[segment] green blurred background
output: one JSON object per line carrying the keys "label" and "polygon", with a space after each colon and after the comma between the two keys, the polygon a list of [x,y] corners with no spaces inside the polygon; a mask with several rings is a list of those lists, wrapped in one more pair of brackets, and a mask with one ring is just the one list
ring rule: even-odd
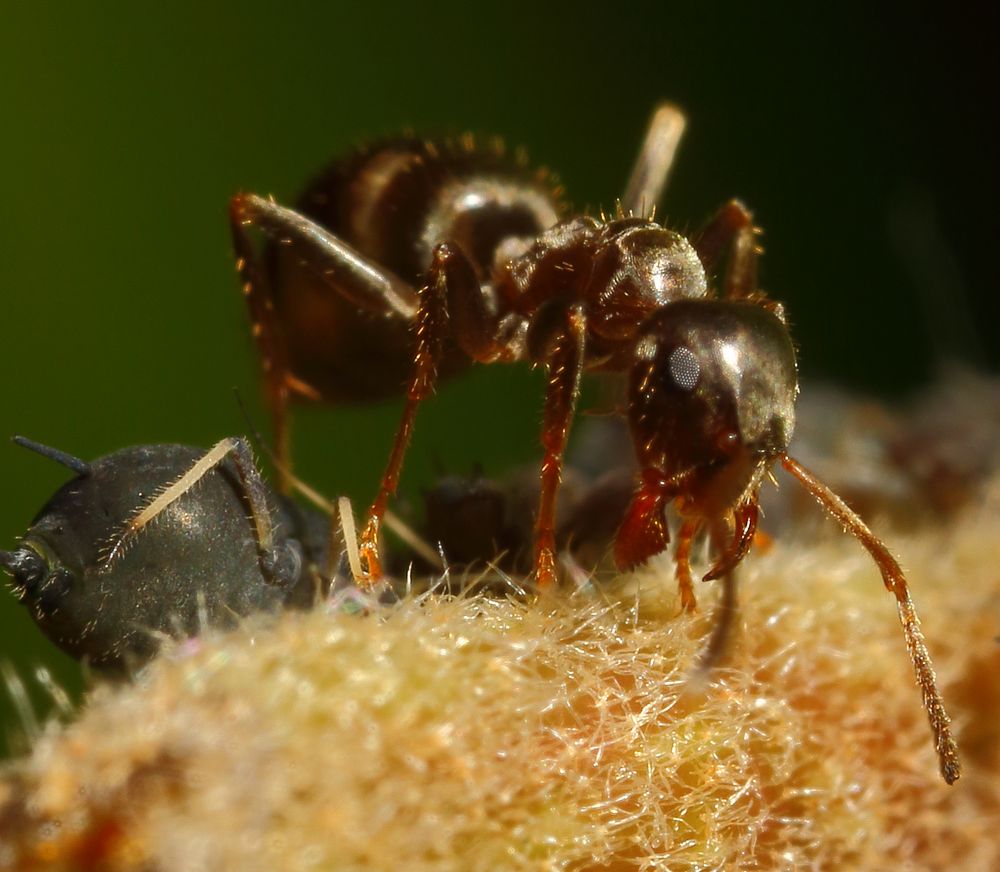
{"label": "green blurred background", "polygon": [[[925,381],[941,356],[955,350],[972,362],[996,367],[994,257],[995,148],[987,133],[994,116],[992,23],[906,6],[786,4],[769,12],[757,4],[580,4],[511,2],[493,7],[463,4],[242,3],[5,4],[0,37],[0,227],[4,247],[0,262],[0,471],[0,546],[9,548],[67,472],[6,442],[17,431],[89,459],[131,443],[175,441],[207,446],[224,435],[247,431],[230,391],[238,385],[258,416],[256,365],[230,255],[225,204],[241,188],[289,200],[326,160],[362,138],[400,130],[498,132],[559,172],[577,207],[613,207],[653,102],[667,97],[687,108],[689,127],[669,189],[666,219],[689,228],[732,194],[745,198],[766,230],[763,285],[788,305],[805,374],[895,396]],[[536,457],[539,384],[525,368],[490,368],[450,385],[423,411],[402,488],[404,495],[432,478],[436,458],[458,471],[481,460],[489,473]],[[361,504],[371,495],[392,437],[396,405],[357,410],[308,410],[295,418],[295,453],[302,475],[328,494],[348,493]],[[0,658],[10,661],[44,707],[32,670],[43,663],[78,694],[79,670],[44,640],[11,595],[0,591]],[[19,730],[6,690],[0,686],[0,743]]]}

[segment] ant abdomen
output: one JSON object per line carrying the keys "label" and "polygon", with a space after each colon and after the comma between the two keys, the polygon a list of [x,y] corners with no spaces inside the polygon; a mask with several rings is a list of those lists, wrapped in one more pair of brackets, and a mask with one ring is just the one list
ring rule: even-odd
{"label": "ant abdomen", "polygon": [[[415,293],[430,266],[436,244],[444,239],[461,250],[482,280],[489,278],[500,244],[519,238],[533,239],[561,218],[560,190],[546,171],[529,168],[522,154],[508,154],[498,140],[479,145],[471,136],[454,140],[394,139],[368,146],[330,165],[310,184],[297,203],[297,211],[330,232],[356,252],[399,279],[404,303],[416,308]],[[315,393],[314,399],[336,402],[366,402],[398,394],[412,366],[413,350],[410,320],[371,310],[363,293],[351,295],[345,274],[321,274],[308,265],[299,248],[279,233],[269,242],[264,262],[278,322],[282,324],[290,367],[300,381]],[[450,354],[441,368],[445,376],[462,366],[460,355]]]}
{"label": "ant abdomen", "polygon": [[419,284],[430,265],[435,245],[444,239],[460,246],[483,278],[489,273],[497,245],[510,236],[536,237],[558,220],[563,212],[561,190],[545,170],[530,168],[523,154],[509,154],[498,139],[479,144],[471,135],[454,140],[394,139],[369,145],[333,163],[306,188],[297,209],[409,283]]}

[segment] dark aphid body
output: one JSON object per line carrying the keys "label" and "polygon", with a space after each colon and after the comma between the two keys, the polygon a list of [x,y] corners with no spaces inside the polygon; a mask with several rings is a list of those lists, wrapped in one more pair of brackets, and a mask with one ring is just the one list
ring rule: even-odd
{"label": "dark aphid body", "polygon": [[[163,634],[178,638],[196,634],[205,618],[213,626],[230,626],[240,616],[290,605],[309,605],[317,594],[312,567],[322,561],[328,525],[302,514],[297,507],[269,493],[263,483],[251,499],[236,457],[222,457],[140,525],[129,528],[142,509],[182,479],[206,457],[206,451],[178,444],[132,446],[86,464],[76,460],[78,476],[59,489],[35,517],[16,550],[0,553],[0,565],[14,576],[14,590],[46,635],[69,654],[101,667],[140,664],[155,654]],[[253,513],[263,511],[273,539],[263,555]]]}
{"label": "dark aphid body", "polygon": [[[481,570],[490,564],[508,573],[529,574],[533,564],[533,534],[532,513],[538,499],[538,478],[535,468],[524,468],[501,480],[485,478],[481,474],[445,476],[423,492],[424,519],[420,530],[425,539],[439,547],[450,568]],[[634,473],[631,467],[612,468],[592,480],[573,467],[567,467],[561,487],[556,528],[557,551],[569,553],[584,572],[591,572],[604,560],[626,513],[634,488]],[[410,554],[397,564],[401,569],[418,555]]]}
{"label": "dark aphid body", "polygon": [[[684,123],[680,111],[666,104],[656,110],[614,218],[567,214],[547,179],[489,149],[414,140],[384,144],[337,163],[310,188],[298,212],[252,194],[236,194],[231,203],[231,224],[240,272],[262,358],[280,458],[288,468],[287,404],[294,395],[326,400],[370,398],[405,389],[405,406],[383,476],[358,544],[369,585],[382,578],[378,533],[399,478],[420,403],[430,395],[438,378],[467,360],[484,363],[526,361],[548,372],[541,431],[543,454],[534,530],[533,574],[540,588],[556,582],[556,501],[568,435],[585,369],[625,374],[630,384],[627,416],[640,471],[631,502],[614,540],[618,566],[632,568],[665,549],[669,539],[665,511],[671,503],[682,516],[676,552],[681,602],[687,610],[695,607],[689,559],[693,538],[707,530],[717,554],[706,579],[729,578],[753,543],[761,482],[778,461],[870,551],[896,601],[946,780],[958,778],[957,754],[903,574],[888,550],[841,500],[786,453],[795,422],[796,359],[781,307],[757,287],[757,248],[751,214],[736,200],[724,205],[700,232],[687,237],[652,220]],[[271,239],[264,257],[259,259],[249,233],[255,226]]]}

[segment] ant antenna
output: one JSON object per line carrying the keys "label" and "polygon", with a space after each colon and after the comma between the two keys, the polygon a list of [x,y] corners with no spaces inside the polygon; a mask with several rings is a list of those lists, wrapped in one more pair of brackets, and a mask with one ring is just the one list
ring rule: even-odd
{"label": "ant antenna", "polygon": [[25,448],[62,465],[82,476],[90,475],[91,466],[85,461],[67,453],[19,435],[12,436],[12,441],[19,446]]}
{"label": "ant antenna", "polygon": [[883,543],[876,537],[856,513],[836,494],[790,456],[783,454],[779,456],[782,465],[821,505],[836,520],[866,548],[879,568],[885,587],[896,596],[899,616],[907,646],[933,734],[942,776],[949,785],[960,778],[961,771],[956,744],[950,732],[950,720],[937,687],[934,669],[902,569]]}

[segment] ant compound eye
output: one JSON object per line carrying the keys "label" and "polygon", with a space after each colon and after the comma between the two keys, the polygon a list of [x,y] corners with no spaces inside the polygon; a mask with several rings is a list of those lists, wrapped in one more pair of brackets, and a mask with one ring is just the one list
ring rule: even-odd
{"label": "ant compound eye", "polygon": [[697,385],[701,371],[700,364],[695,354],[688,348],[684,346],[679,346],[670,353],[668,360],[668,370],[673,383],[682,390],[689,392],[693,390]]}

